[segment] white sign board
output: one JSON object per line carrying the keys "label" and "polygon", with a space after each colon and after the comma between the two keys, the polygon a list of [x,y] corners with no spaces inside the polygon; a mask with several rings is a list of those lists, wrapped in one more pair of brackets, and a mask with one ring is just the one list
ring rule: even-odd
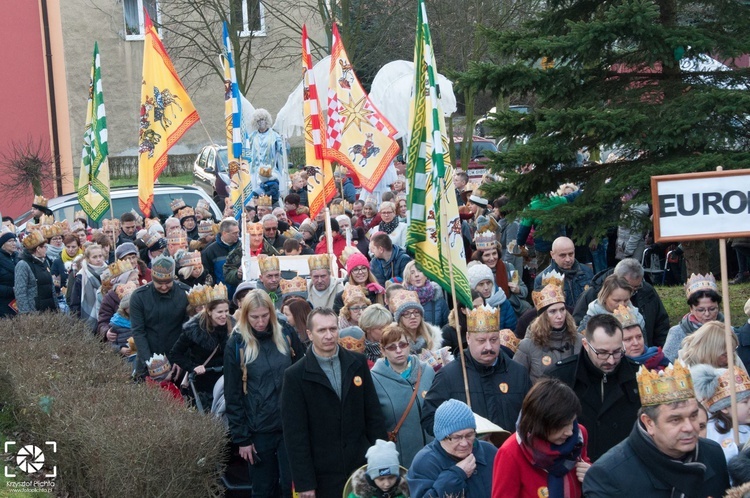
{"label": "white sign board", "polygon": [[725,171],[661,176],[652,177],[651,182],[654,213],[654,232],[656,242],[666,242],[725,238],[750,236],[750,170]]}

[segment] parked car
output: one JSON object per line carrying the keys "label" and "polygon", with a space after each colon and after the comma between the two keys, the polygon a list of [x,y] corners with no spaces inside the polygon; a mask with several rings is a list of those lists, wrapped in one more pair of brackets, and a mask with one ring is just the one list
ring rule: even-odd
{"label": "parked car", "polygon": [[225,205],[225,201],[229,194],[228,185],[230,184],[230,180],[227,167],[228,163],[227,146],[213,145],[204,146],[198,154],[195,160],[193,169],[194,183],[202,188],[212,198],[222,211]]}
{"label": "parked car", "polygon": [[[494,138],[488,131],[485,127],[485,121],[490,120],[490,115],[495,114],[497,111],[496,107],[492,107],[491,109],[480,118],[477,121],[475,125],[475,132],[477,136],[489,138]],[[519,113],[523,114],[527,114],[531,112],[531,107],[526,105],[509,105],[508,110]]]}
{"label": "parked car", "polygon": [[[497,148],[492,140],[473,135],[472,140],[472,148],[471,157],[467,171],[470,182],[479,182],[484,174],[488,172],[487,167],[490,159],[486,156],[486,152],[497,152]],[[454,137],[455,151],[455,163],[456,169],[461,169],[461,161],[460,157],[461,145],[463,141],[463,137]]]}
{"label": "parked car", "polygon": [[[193,186],[157,184],[154,187],[154,200],[151,211],[151,217],[158,216],[162,222],[172,215],[170,204],[174,199],[182,198],[187,206],[195,206],[200,199],[207,200],[215,219],[220,221],[223,217],[222,212],[216,204],[201,188]],[[142,215],[139,207],[137,186],[111,188],[114,217],[119,218],[123,213],[134,210]],[[56,220],[68,219],[72,222],[75,212],[81,210],[76,193],[73,193],[50,199],[48,205]],[[28,211],[16,219],[14,224],[24,230],[26,222],[31,218],[31,212]],[[99,224],[91,221],[90,225],[95,228],[99,228]]]}

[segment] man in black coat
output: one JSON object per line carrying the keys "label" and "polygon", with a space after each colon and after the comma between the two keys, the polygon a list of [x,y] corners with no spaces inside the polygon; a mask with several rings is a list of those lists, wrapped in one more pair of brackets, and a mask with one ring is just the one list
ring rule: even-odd
{"label": "man in black coat", "polygon": [[[693,498],[722,497],[729,485],[726,461],[722,449],[716,442],[699,438],[698,406],[687,369],[681,366],[673,368],[668,367],[662,377],[653,378],[639,373],[639,381],[642,385],[641,398],[643,406],[628,438],[611,449],[590,467],[583,482],[583,493],[585,498],[601,498],[632,497],[667,498],[678,497]],[[663,383],[667,388],[659,389],[658,383]]]}
{"label": "man in black coat", "polygon": [[[467,338],[468,350],[464,352],[472,410],[506,430],[513,431],[525,396],[531,387],[531,382],[528,374],[524,367],[508,358],[501,350],[499,331],[499,310],[483,306],[469,312],[467,318]],[[423,429],[432,436],[435,410],[447,399],[456,399],[467,403],[461,362],[458,358],[439,370],[426,396],[421,421]]]}
{"label": "man in black coat", "polygon": [[642,265],[636,260],[632,258],[626,258],[619,262],[614,269],[607,269],[594,276],[588,289],[580,296],[575,305],[573,316],[578,325],[586,314],[590,303],[595,300],[604,280],[610,275],[615,273],[625,278],[635,291],[631,298],[632,305],[637,307],[644,319],[646,328],[643,332],[646,346],[656,346],[663,347],[670,327],[669,316],[659,296],[652,285],[643,280],[644,272]]}
{"label": "man in black coat", "polygon": [[295,489],[301,498],[340,498],[347,479],[354,471],[365,463],[365,454],[377,439],[385,439],[386,432],[378,399],[365,356],[338,346],[338,318],[331,308],[316,308],[308,317],[307,332],[312,344],[304,358],[285,370],[282,390],[281,409],[283,431]]}
{"label": "man in black coat", "polygon": [[623,332],[620,323],[613,315],[594,315],[588,322],[581,352],[558,362],[555,367],[546,372],[547,376],[558,378],[570,386],[580,399],[582,406],[582,413],[578,420],[588,431],[588,454],[592,462],[596,460],[611,448],[626,438],[638,416],[638,411],[641,407],[636,377],[637,364],[625,356],[622,342]]}
{"label": "man in black coat", "polygon": [[[154,353],[168,355],[181,333],[183,324],[187,319],[187,293],[189,289],[186,285],[174,279],[175,263],[170,256],[160,255],[152,263],[152,282],[132,292],[130,308],[131,329],[137,349],[136,377],[141,377],[147,373],[146,363]],[[179,373],[179,367],[172,361],[173,374]]]}

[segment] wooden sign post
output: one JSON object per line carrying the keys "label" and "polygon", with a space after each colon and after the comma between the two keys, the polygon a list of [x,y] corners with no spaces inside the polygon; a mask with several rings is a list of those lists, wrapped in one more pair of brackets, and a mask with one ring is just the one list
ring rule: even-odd
{"label": "wooden sign post", "polygon": [[[732,237],[750,237],[750,170],[723,171],[720,166],[716,172],[656,176],[651,178],[651,188],[654,211],[654,237],[656,242],[674,242],[694,240],[719,240],[726,349],[729,372],[734,372],[734,352],[732,337],[726,249],[726,239]],[[732,423],[735,442],[739,447],[735,375],[729,375]]]}

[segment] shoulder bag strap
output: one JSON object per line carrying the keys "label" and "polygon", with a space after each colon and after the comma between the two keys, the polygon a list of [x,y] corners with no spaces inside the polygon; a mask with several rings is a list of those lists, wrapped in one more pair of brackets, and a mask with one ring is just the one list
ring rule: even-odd
{"label": "shoulder bag strap", "polygon": [[389,434],[389,438],[391,441],[395,441],[397,437],[399,431],[406,419],[415,401],[419,388],[422,371],[421,365],[417,362],[418,372],[416,382],[414,386],[412,395],[406,408],[400,419],[393,430]]}

